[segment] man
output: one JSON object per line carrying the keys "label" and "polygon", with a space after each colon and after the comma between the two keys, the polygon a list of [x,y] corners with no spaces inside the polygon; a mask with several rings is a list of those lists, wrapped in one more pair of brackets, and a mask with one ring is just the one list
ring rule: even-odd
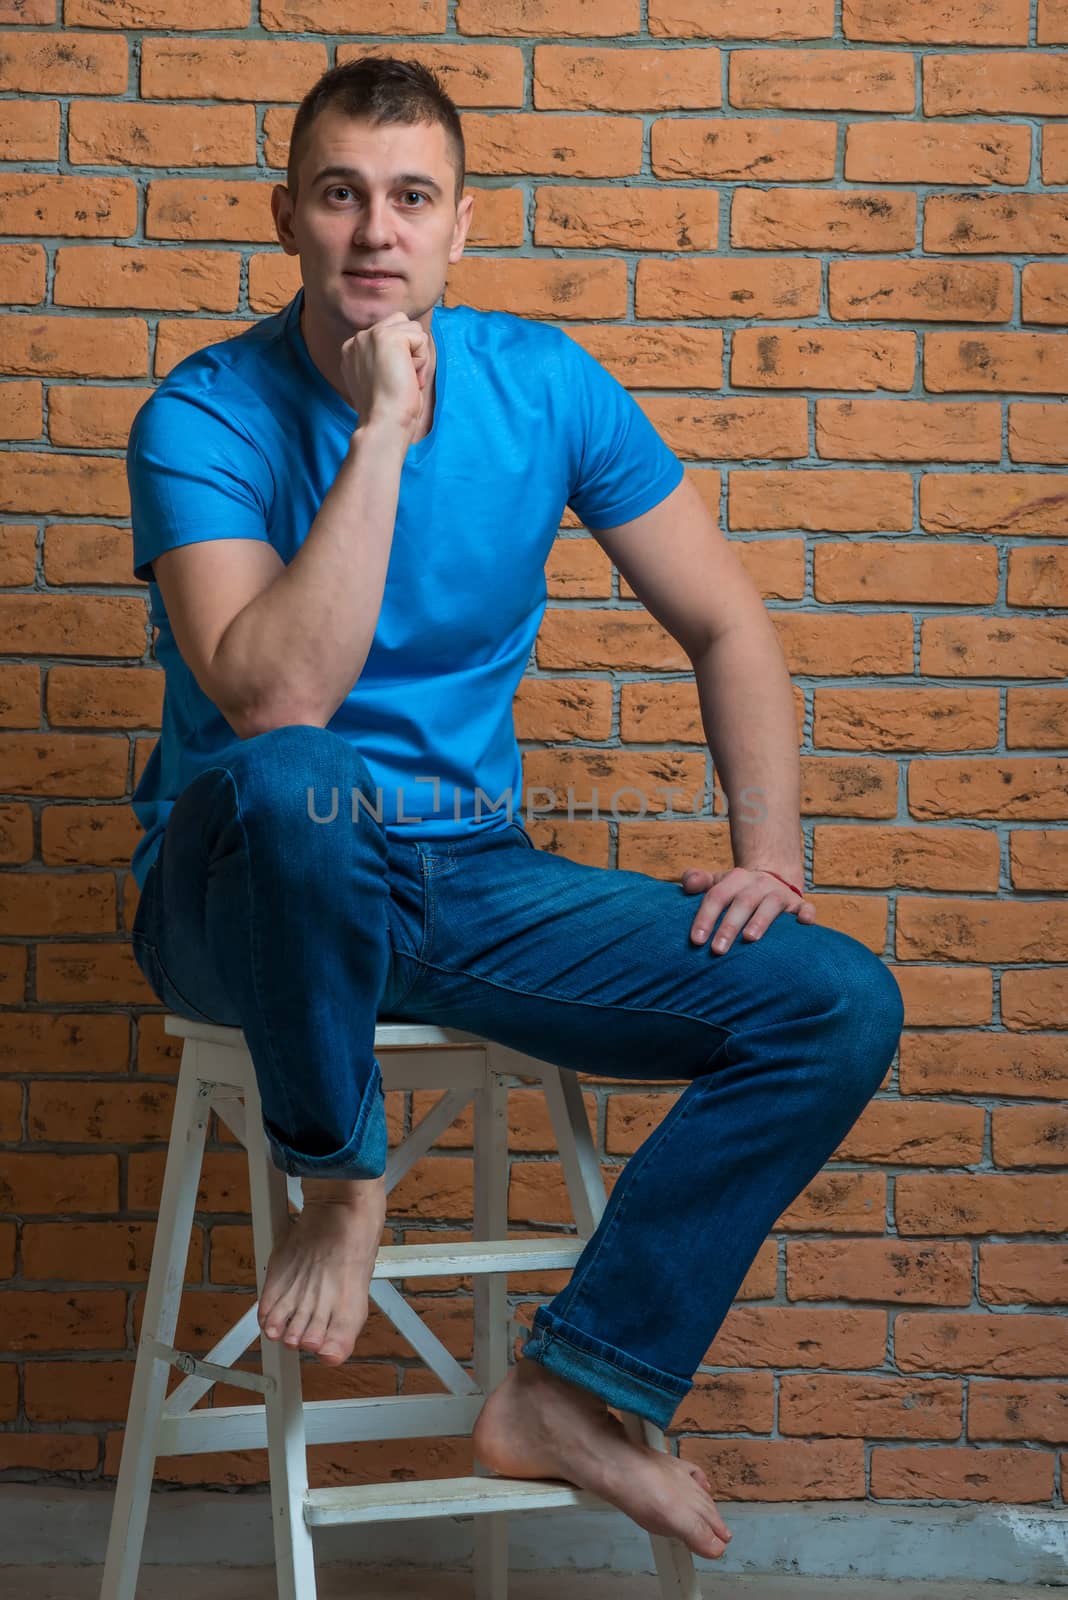
{"label": "man", "polygon": [[[717,1557],[730,1536],[698,1466],[631,1444],[610,1405],[668,1424],[769,1228],[833,1152],[884,1078],[901,1030],[901,993],[885,965],[855,940],[818,926],[803,895],[796,729],[789,677],[766,609],[675,458],[621,385],[558,328],[438,301],[471,226],[459,116],[435,77],[417,64],[373,57],[329,71],[297,110],[286,180],[271,200],[280,244],[301,263],[303,289],[281,313],[180,363],[137,414],[128,452],[137,574],[148,579],[167,687],[161,736],[133,800],[145,830],[132,863],[141,893],[132,939],[139,963],[162,1002],[181,1013],[243,1028],[257,1072],[266,1134],[277,1165],[304,1178],[305,1207],[270,1262],[258,1316],[265,1336],[344,1362],[366,1320],[368,1283],[385,1216],[386,1118],[372,1035],[378,1015],[462,1027],[578,1071],[693,1081],[625,1168],[564,1292],[537,1313],[521,1359],[484,1406],[473,1437],[477,1459],[505,1475],[558,1477],[592,1489],[647,1527]],[[511,813],[521,779],[510,709],[545,607],[544,562],[569,503],[693,663],[707,731],[728,794],[734,869],[684,872],[681,886],[540,851]]]}

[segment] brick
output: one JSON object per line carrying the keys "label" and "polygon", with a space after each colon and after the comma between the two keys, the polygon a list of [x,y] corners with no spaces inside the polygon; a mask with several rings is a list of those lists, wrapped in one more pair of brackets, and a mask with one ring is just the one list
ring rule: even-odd
{"label": "brick", "polygon": [[1008,579],[1006,596],[1008,604],[1036,608],[1065,609],[1068,605],[1068,548],[1057,549],[1053,546],[1043,546],[1033,550],[1013,549],[1009,552]]}
{"label": "brick", "polygon": [[920,487],[920,517],[923,528],[933,532],[971,532],[1049,535],[1068,532],[1068,474],[1043,474],[1038,482],[1033,474],[1003,473],[966,474],[933,473],[923,476]]}
{"label": "brick", "polygon": [[931,962],[912,967],[891,965],[890,969],[898,983],[904,999],[906,1027],[951,1026],[963,1027],[990,1023],[993,1015],[993,986],[991,970],[977,967],[939,967]]}
{"label": "brick", "polygon": [[52,24],[56,22],[57,0],[0,0],[0,20],[4,23],[19,23],[26,25],[43,23]]}
{"label": "brick", "polygon": [[[524,102],[525,58],[520,45],[492,45],[466,40],[456,43],[440,43],[423,40],[405,41],[404,55],[406,59],[416,59],[439,75],[456,104],[461,108],[483,105],[496,107],[521,106]],[[396,45],[388,39],[379,44],[365,34],[355,42],[348,44],[338,41],[335,57],[338,64],[366,56],[396,56]],[[346,16],[337,31],[344,35],[351,30],[351,18]],[[429,31],[421,20],[416,32]],[[499,32],[496,24],[490,31]]]}
{"label": "brick", "polygon": [[47,674],[46,711],[51,727],[160,727],[165,673],[160,669],[68,666],[51,668]]}
{"label": "brick", "polygon": [[68,158],[72,165],[138,167],[256,166],[256,127],[254,106],[168,106],[141,102],[112,102],[72,101],[69,108]]}
{"label": "brick", "polygon": [[[147,1281],[156,1233],[156,1222],[130,1221],[68,1221],[24,1223],[22,1233],[22,1276],[33,1281],[53,1280],[106,1285]],[[204,1228],[195,1223],[190,1241],[184,1281],[193,1282],[200,1280],[204,1258]],[[72,1084],[70,1090],[83,1090],[91,1085]],[[62,1420],[42,1413],[40,1420]]]}
{"label": "brick", "polygon": [[979,1295],[982,1300],[994,1305],[1051,1304],[1068,1304],[1068,1242],[1030,1244],[1014,1242],[1010,1244],[979,1244]]}
{"label": "brick", "polygon": [[908,0],[843,0],[842,25],[844,38],[852,40],[896,43],[980,45],[1001,45],[1024,44],[1028,42],[1030,0],[1002,0],[993,8],[984,0],[944,0],[938,4],[918,8]]}
{"label": "brick", "polygon": [[1068,263],[1025,263],[1021,276],[1022,292],[1021,318],[1024,322],[1058,325],[1068,324]]}
{"label": "brick", "polygon": [[913,750],[925,753],[940,750],[971,750],[994,745],[998,742],[998,690],[990,688],[856,689],[822,686],[814,691],[813,746],[850,750]]}
{"label": "brick", "polygon": [[780,1381],[779,1426],[781,1434],[835,1438],[840,1437],[926,1439],[957,1439],[961,1431],[963,1385],[960,1381],[935,1379],[925,1380],[806,1373],[784,1375]]}
{"label": "brick", "polygon": [[157,28],[202,30],[211,29],[246,28],[250,22],[250,0],[153,0],[150,6],[142,0],[64,0],[64,20],[67,26],[95,26],[142,30]]}
{"label": "brick", "polygon": [[769,1372],[709,1374],[698,1372],[693,1375],[693,1387],[681,1401],[672,1419],[668,1432],[677,1434],[688,1430],[768,1433],[772,1430],[774,1411],[774,1376]]}
{"label": "brick", "polygon": [[733,862],[727,823],[707,824],[696,822],[675,823],[659,819],[655,825],[632,823],[619,826],[617,864],[624,870],[638,871],[669,881],[678,882],[686,865],[703,865],[713,870],[729,870]]}
{"label": "brick", "polygon": [[743,249],[795,249],[849,251],[911,250],[916,236],[916,196],[890,191],[806,189],[781,187],[763,190],[738,187],[732,199],[730,246]]}
{"label": "brick", "polygon": [[1002,1313],[998,1314],[902,1312],[897,1316],[895,1326],[895,1353],[897,1364],[904,1371],[936,1370],[1018,1377],[1062,1376],[1065,1347],[1064,1319],[1048,1314]]}
{"label": "brick", "polygon": [[67,1434],[35,1432],[31,1434],[6,1433],[0,1436],[0,1470],[16,1469],[26,1471],[53,1473],[75,1471],[93,1471],[99,1467],[99,1448],[97,1438],[86,1435],[74,1436]]}
{"label": "brick", "polygon": [[129,803],[124,801],[118,804],[96,805],[45,805],[41,813],[41,859],[45,864],[128,868],[142,831]]}
{"label": "brick", "polygon": [[929,321],[1006,322],[1013,316],[1013,265],[999,262],[968,263],[920,260],[872,261],[831,260],[828,271],[830,315],[838,320],[854,318],[916,322]]}
{"label": "brick", "polygon": [[648,0],[648,31],[653,35],[751,40],[756,39],[830,38],[834,30],[834,0],[753,0],[741,13],[733,0]]}
{"label": "brick", "polygon": [[1063,424],[1063,406],[1058,402],[1010,402],[1008,406],[1008,454],[1013,461],[1047,463],[1068,465],[1068,433]]}
{"label": "brick", "polygon": [[943,1106],[934,1101],[913,1103],[873,1098],[835,1151],[835,1159],[847,1162],[888,1162],[896,1166],[965,1166],[982,1159],[986,1115],[981,1106]]}
{"label": "brick", "polygon": [[[37,532],[33,527],[15,524],[0,527],[0,586],[11,587],[32,585],[35,576]],[[0,716],[7,707],[7,696],[4,689],[0,687]],[[0,681],[10,684],[15,681],[8,677]],[[8,674],[16,669],[8,668]]]}
{"label": "brick", "polygon": [[911,764],[908,779],[910,813],[920,818],[959,816],[1046,820],[1065,816],[1066,762],[1052,758],[977,758],[964,762],[930,760]]}
{"label": "brick", "polygon": [[10,381],[0,385],[0,437],[6,440],[39,440],[42,433],[43,399],[43,387],[38,381]]}
{"label": "brick", "polygon": [[[24,1002],[27,991],[28,954],[26,946],[9,944],[0,947],[0,998],[5,1004],[20,1005]],[[2,1049],[3,1032],[0,1032],[0,1049]]]}
{"label": "brick", "polygon": [[0,734],[0,770],[4,771],[5,793],[10,794],[84,796],[99,799],[124,793],[128,756],[128,741],[112,737],[80,735],[45,735],[34,733]]}
{"label": "brick", "polygon": [[537,649],[538,666],[544,668],[588,668],[622,667],[628,670],[684,670],[688,660],[680,644],[653,618],[643,611],[589,611],[559,608],[547,610],[538,636]]}
{"label": "brick", "polygon": [[85,1362],[69,1359],[65,1361],[34,1360],[25,1364],[26,1416],[30,1422],[68,1424],[72,1422],[125,1422],[129,1407],[134,1373],[134,1360],[106,1361],[94,1360],[91,1365],[91,1377]]}
{"label": "brick", "polygon": [[[0,666],[0,719],[6,728],[36,728],[40,719],[40,669],[29,662],[19,662],[14,666]],[[27,528],[27,532],[32,536],[32,528]],[[22,809],[19,805],[18,815],[22,815]]]}
{"label": "brick", "polygon": [[700,1439],[691,1436],[679,1440],[679,1457],[696,1462],[713,1483],[727,1483],[731,1500],[773,1501],[850,1499],[864,1496],[864,1440],[809,1441],[737,1440]]}
{"label": "brick", "polygon": [[127,938],[117,942],[69,943],[40,945],[37,952],[36,998],[45,1002],[85,1005],[101,1003],[119,1006],[160,1004],[136,963]]}
{"label": "brick", "polygon": [[775,318],[817,315],[820,301],[820,262],[804,259],[717,258],[713,260],[638,260],[635,281],[635,311],[639,317]]}
{"label": "brick", "polygon": [[934,675],[1050,677],[1062,678],[1068,670],[1068,618],[1033,618],[1007,619],[989,616],[929,617],[921,622],[920,671]]}
{"label": "brick", "polygon": [[774,1226],[789,1231],[813,1231],[865,1233],[882,1233],[886,1217],[886,1181],[882,1174],[835,1170],[821,1171],[782,1213]]}
{"label": "brick", "polygon": [[1041,181],[1048,185],[1068,182],[1068,126],[1061,124],[1050,124],[1043,128],[1041,136]]}
{"label": "brick", "polygon": [[298,102],[329,65],[324,44],[294,40],[196,39],[144,38],[141,47],[140,95],[143,99],[168,101],[177,99]]}
{"label": "brick", "polygon": [[1025,116],[1064,115],[1068,102],[1068,56],[1025,51],[963,52],[951,55],[926,54],[923,64],[923,112],[928,116],[958,116],[969,113]]}
{"label": "brick", "polygon": [[0,303],[11,305],[23,304],[36,305],[44,299],[46,275],[46,258],[42,246],[32,243],[0,244]]}
{"label": "brick", "polygon": [[537,44],[533,53],[533,101],[538,110],[597,110],[620,111],[657,110],[704,110],[721,105],[721,52],[716,49],[662,49],[638,47],[622,52],[615,48],[605,49]]}
{"label": "brick", "polygon": [[788,48],[731,51],[729,69],[729,97],[731,106],[752,109],[777,108],[813,110],[850,110],[908,112],[914,109],[916,94],[913,58],[898,53],[878,51]]}
{"label": "brick", "polygon": [[7,161],[56,162],[59,156],[60,107],[57,101],[20,99],[0,103],[0,159]]}
{"label": "brick", "polygon": [[689,118],[662,118],[652,124],[650,141],[652,171],[662,177],[687,177],[726,181],[750,181],[756,171],[767,181],[814,182],[834,178],[838,127],[833,122],[771,118]]}
{"label": "brick", "polygon": [[859,887],[950,889],[996,892],[999,885],[999,842],[995,832],[979,829],[834,826],[829,824],[814,828],[812,884],[832,884]]}
{"label": "brick", "polygon": [[73,874],[30,871],[23,873],[6,873],[0,876],[0,934],[30,936],[114,931],[116,924],[115,882],[112,874]]}
{"label": "brick", "polygon": [[[819,456],[860,460],[1001,461],[1001,408],[996,403],[829,399],[816,400],[816,448]],[[938,592],[956,595],[956,584],[938,585]],[[927,551],[924,558],[930,562],[933,553]]]}
{"label": "brick", "polygon": [[572,260],[522,259],[504,260],[472,257],[461,260],[451,271],[444,301],[446,305],[466,304],[482,310],[502,310],[524,317],[587,318],[594,316],[619,317],[625,315],[627,299],[627,265],[622,259],[580,259]]}
{"label": "brick", "polygon": [[1068,1166],[1068,1107],[996,1107],[992,1113],[992,1149],[994,1162],[998,1167],[1031,1166]]}
{"label": "brick", "polygon": [[605,750],[590,751],[562,749],[524,753],[524,789],[528,796],[537,790],[539,807],[570,811],[581,820],[606,820],[616,811],[621,815],[650,813],[656,815],[670,809],[687,810],[698,804],[706,786],[704,757],[669,751],[640,752]]}
{"label": "brick", "polygon": [[570,679],[533,680],[528,678],[519,685],[514,704],[516,734],[520,740],[536,740],[609,739],[611,732],[611,686],[607,681]]}
{"label": "brick", "polygon": [[[5,34],[5,46],[0,65],[0,90],[36,94],[44,92],[56,95],[123,95],[128,87],[128,45],[125,39],[102,33],[73,33],[68,28],[62,31],[13,31]],[[32,231],[13,224],[6,215],[7,232]],[[64,233],[71,230],[59,228],[44,231]]]}
{"label": "brick", "polygon": [[898,1230],[902,1234],[976,1235],[981,1234],[1063,1232],[1068,1225],[1068,1193],[1062,1179],[1054,1174],[929,1174],[907,1173],[898,1175],[895,1187],[895,1206]]}
{"label": "brick", "polygon": [[968,1305],[971,1300],[971,1248],[965,1243],[929,1242],[921,1245],[896,1240],[870,1239],[790,1241],[787,1247],[787,1295],[790,1300],[872,1300],[906,1304]]}
{"label": "brick", "polygon": [[1038,0],[1038,13],[1036,29],[1036,40],[1038,44],[1059,43],[1068,43],[1068,3],[1064,0]]}
{"label": "brick", "polygon": [[[0,635],[9,641],[8,648],[20,654],[141,657],[145,647],[145,606],[141,597],[69,596],[44,596],[18,593],[0,596]],[[78,458],[84,466],[87,458]]]}
{"label": "brick", "polygon": [[872,1453],[871,1493],[880,1499],[944,1499],[1017,1504],[1049,1500],[1053,1494],[1053,1453],[1030,1450],[955,1448],[948,1446],[902,1447],[891,1449],[875,1448]]}
{"label": "brick", "polygon": [[641,166],[643,127],[638,117],[585,115],[575,116],[519,112],[469,113],[463,118],[468,171],[480,174],[549,174],[579,177],[621,177],[637,174]]}
{"label": "brick", "polygon": [[844,177],[851,182],[869,183],[966,184],[1027,184],[1032,153],[1029,128],[1011,124],[927,125],[920,123],[868,121],[849,125],[846,135]]}
{"label": "brick", "polygon": [[[1017,830],[1010,835],[1010,875],[1014,890],[1068,890],[1068,841],[1063,830]],[[1046,973],[1051,982],[1056,982],[1056,974]]]}
{"label": "brick", "polygon": [[64,1143],[121,1145],[166,1142],[169,1137],[173,1113],[174,1091],[172,1086],[152,1083],[128,1084],[50,1082],[30,1085],[28,1128],[30,1140],[60,1145]]}
{"label": "brick", "polygon": [[[126,449],[131,424],[135,415],[149,395],[144,388],[110,386],[52,384],[49,389],[48,404],[49,439],[53,445],[95,449],[110,448]],[[92,583],[100,581],[94,576]]]}
{"label": "brick", "polygon": [[887,1313],[881,1310],[849,1308],[778,1307],[736,1306],[729,1312],[704,1360],[704,1365],[787,1368],[828,1367],[838,1369],[881,1365],[886,1355]]}
{"label": "brick", "polygon": [[137,225],[137,186],[127,178],[75,176],[32,172],[23,174],[0,174],[0,205],[3,209],[6,226],[11,233],[93,237],[123,238],[133,233]]}
{"label": "brick", "polygon": [[[934,549],[911,542],[901,544],[882,540],[844,544],[821,543],[814,552],[814,594],[819,601],[832,602],[926,603],[932,591],[959,604],[995,604],[998,589],[997,550],[973,545],[944,546]],[[955,641],[958,637],[949,618],[949,630]],[[981,619],[966,619],[965,633],[972,622]]]}
{"label": "brick", "polygon": [[1018,1382],[990,1380],[974,1380],[969,1384],[968,1438],[978,1440],[1014,1440],[1060,1445],[1068,1435],[1068,1384],[1045,1382]]}
{"label": "brick", "polygon": [[927,252],[972,252],[1051,253],[1068,251],[1068,196],[1016,193],[1009,195],[989,191],[971,195],[931,195],[925,202],[923,245]]}
{"label": "brick", "polygon": [[[244,241],[266,242],[277,237],[268,199],[274,185],[257,180],[193,178],[155,179],[148,184],[144,229],[146,237],[154,239]],[[233,304],[228,298],[226,308]]]}
{"label": "brick", "polygon": [[[969,1094],[1058,1098],[1065,1094],[1068,1068],[1059,1053],[1056,1036],[983,1033],[980,1040],[966,1033],[905,1034],[901,1042],[899,1071],[901,1090],[907,1094]],[[923,950],[922,929],[907,925],[919,919],[908,918],[898,941]],[[973,931],[962,914],[962,927],[949,929],[950,936],[967,946]],[[903,906],[899,905],[899,923]]]}
{"label": "brick", "polygon": [[875,330],[778,328],[774,330],[738,329],[734,335],[730,379],[736,387],[781,387],[815,389],[908,389],[913,385],[915,366],[915,334]]}
{"label": "brick", "polygon": [[[627,388],[709,388],[713,375],[722,371],[723,334],[717,329],[628,327],[620,324],[592,324],[560,329],[600,362]],[[639,402],[656,425],[664,402],[653,396],[650,402],[640,397]],[[672,397],[671,403],[678,410],[677,397]]]}
{"label": "brick", "polygon": [[969,390],[1068,393],[1068,355],[1063,337],[1059,334],[1014,332],[984,334],[980,337],[965,334],[929,332],[924,339],[924,386],[931,391]]}
{"label": "brick", "polygon": [[[129,500],[123,461],[112,458],[25,451],[14,452],[9,459],[4,487],[0,495],[0,509],[20,513],[94,512],[119,516],[128,513]],[[42,636],[50,627],[41,601],[35,596],[9,596],[0,601],[6,613],[5,619],[17,628]],[[78,609],[68,600],[63,611],[68,624]],[[110,599],[105,605],[114,606],[122,603]],[[83,600],[81,610],[86,617],[89,613]],[[117,620],[122,612],[114,612]]]}
{"label": "brick", "polygon": [[121,1015],[25,1012],[0,1012],[0,1072],[37,1076],[43,1073],[62,1072],[88,1073],[125,1071],[129,1053],[129,1019]]}
{"label": "brick", "polygon": [[1068,742],[1064,732],[1068,726],[1068,691],[1049,688],[1023,688],[1015,689],[1010,687],[1006,692],[1007,717],[1005,742],[1007,747],[1033,747],[1037,746],[1058,747]]}
{"label": "brick", "polygon": [[109,247],[82,246],[57,250],[53,300],[57,304],[119,308],[228,311],[237,308],[241,262],[236,252],[187,250],[171,251],[133,246]]}
{"label": "brick", "polygon": [[566,246],[574,248],[601,248],[679,250],[707,250],[714,247],[718,224],[718,196],[690,189],[654,188],[598,189],[579,186],[556,188],[544,186],[537,188],[533,240],[535,246]]}
{"label": "brick", "polygon": [[81,318],[64,315],[21,315],[0,316],[0,374],[37,374],[47,377],[86,377],[119,378],[143,376],[147,370],[147,327],[142,318]]}
{"label": "brick", "polygon": [[889,817],[895,815],[897,769],[892,761],[856,760],[833,756],[829,757],[802,757],[802,813],[875,817]]}
{"label": "brick", "polygon": [[0,860],[4,865],[27,864],[34,855],[33,836],[33,821],[29,805],[5,805],[0,807]]}
{"label": "brick", "polygon": [[[887,532],[912,530],[912,482],[907,472],[807,469],[732,471],[729,478],[728,523],[729,529],[804,529],[823,532]],[[870,615],[863,618],[865,627],[873,626],[877,620]],[[807,625],[815,619],[806,616]]]}
{"label": "brick", "polygon": [[[612,593],[612,564],[606,553],[591,536],[558,536],[546,559],[546,583],[549,599],[562,598],[581,599],[610,598]],[[537,692],[548,691],[551,686],[548,680],[540,681],[527,679],[518,686],[520,690],[532,687]],[[594,693],[594,680],[586,680],[582,687],[587,698]],[[574,687],[578,688],[580,680],[574,680]],[[565,683],[563,687],[566,693],[569,686]]]}
{"label": "brick", "polygon": [[[584,38],[606,37],[615,38],[638,33],[640,28],[639,0],[586,0],[580,11],[566,0],[529,0],[519,12],[503,14],[492,0],[457,0],[456,27],[460,34],[530,37],[577,36]],[[426,25],[421,21],[412,31],[425,31]],[[444,7],[442,3],[442,26],[444,26]]]}
{"label": "brick", "polygon": [[808,452],[805,400],[799,398],[753,397],[740,395],[708,400],[687,396],[642,398],[640,406],[670,449],[684,459],[745,460],[758,456],[768,458],[804,457]]}
{"label": "brick", "polygon": [[[122,584],[133,588],[146,587],[132,576],[133,555],[131,530],[103,525],[60,524],[46,528],[44,539],[44,571],[46,582],[52,585],[105,584]],[[81,418],[81,407],[72,407],[64,413],[70,420],[71,430],[75,428],[75,417]]]}
{"label": "brick", "polygon": [[155,365],[153,375],[158,378],[164,377],[182,360],[201,349],[236,336],[254,326],[259,319],[248,321],[236,321],[219,317],[189,318],[174,321],[161,317],[157,324]]}
{"label": "brick", "polygon": [[[112,1212],[118,1208],[118,1158],[114,1155],[64,1155],[12,1153],[3,1150],[0,1154],[0,1209],[8,1212],[49,1215],[59,1212]],[[12,1296],[9,1290],[5,1297],[5,1344],[8,1349],[37,1347],[32,1342],[40,1339],[43,1323],[37,1315],[48,1303],[59,1309],[56,1297],[38,1299],[23,1295],[24,1305],[12,1304]],[[20,1321],[20,1313],[25,1328],[35,1329],[29,1345],[15,1345],[9,1337]]]}
{"label": "brick", "polygon": [[[1068,971],[1043,967],[1004,972],[1001,981],[1001,1012],[1003,1025],[1008,1028],[1030,1030],[1068,1027]],[[1068,890],[1068,859],[1063,842],[1058,838],[1061,856],[1059,864],[1059,886]],[[1023,878],[1022,887],[1028,882],[1028,876],[1014,872],[1014,885],[1018,878]]]}

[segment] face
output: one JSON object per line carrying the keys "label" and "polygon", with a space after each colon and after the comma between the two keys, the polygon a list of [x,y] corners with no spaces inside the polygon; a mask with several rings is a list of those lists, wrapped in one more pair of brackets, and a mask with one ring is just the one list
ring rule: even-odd
{"label": "face", "polygon": [[[456,171],[449,158],[445,130],[438,124],[375,124],[328,109],[312,124],[299,169],[298,199],[295,207],[285,185],[276,185],[271,201],[279,239],[287,254],[299,255],[308,311],[336,327],[343,339],[399,311],[429,326],[430,314],[444,288],[448,265],[461,257],[474,203],[471,195],[454,204]],[[371,267],[392,275],[375,282],[356,273]]]}

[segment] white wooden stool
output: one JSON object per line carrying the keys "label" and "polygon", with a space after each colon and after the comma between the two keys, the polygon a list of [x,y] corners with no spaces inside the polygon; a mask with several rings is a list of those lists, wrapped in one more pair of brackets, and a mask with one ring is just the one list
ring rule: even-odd
{"label": "white wooden stool", "polygon": [[[389,1154],[385,1178],[388,1192],[474,1099],[474,1223],[471,1241],[379,1248],[369,1294],[450,1393],[303,1402],[299,1351],[261,1336],[254,1304],[202,1359],[174,1348],[174,1342],[209,1117],[213,1108],[247,1149],[257,1288],[262,1293],[271,1248],[290,1226],[289,1204],[302,1205],[301,1179],[285,1175],[270,1159],[253,1064],[242,1031],[166,1015],[165,1032],[184,1038],[173,1123],[105,1564],[101,1600],[134,1600],[156,1456],[267,1448],[279,1600],[316,1600],[312,1529],[324,1525],[474,1516],[474,1600],[507,1600],[508,1513],[570,1506],[605,1509],[608,1503],[590,1492],[552,1481],[501,1477],[480,1469],[477,1476],[323,1489],[308,1488],[306,1448],[309,1443],[470,1435],[484,1399],[506,1376],[509,1361],[508,1270],[572,1268],[607,1204],[604,1182],[575,1075],[477,1036],[451,1029],[400,1023],[379,1023],[373,1041],[385,1088],[445,1091],[407,1139]],[[539,1079],[546,1094],[578,1232],[562,1240],[507,1238],[508,1131],[507,1076]],[[454,1272],[474,1276],[474,1376],[458,1363],[390,1281]],[[692,1555],[682,1541],[650,1535],[663,1600],[700,1600]],[[263,1394],[263,1404],[191,1410],[219,1380]],[[664,1432],[633,1413],[620,1413],[631,1439],[665,1450]],[[263,1375],[233,1368],[258,1339]],[[169,1396],[165,1393],[171,1366],[188,1375]]]}

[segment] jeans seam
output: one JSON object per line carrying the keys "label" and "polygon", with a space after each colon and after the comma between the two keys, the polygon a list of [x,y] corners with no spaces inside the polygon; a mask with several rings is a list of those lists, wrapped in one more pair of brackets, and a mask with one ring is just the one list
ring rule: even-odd
{"label": "jeans seam", "polygon": [[558,1004],[584,1006],[599,1010],[619,1011],[634,1015],[665,1016],[693,1023],[716,1030],[727,1040],[735,1038],[733,1031],[708,1020],[691,1014],[658,1007],[603,1003],[576,997],[548,994],[544,991],[526,990],[514,985],[506,984],[486,976],[472,973],[463,968],[455,969],[421,959],[421,964],[429,971],[448,976],[466,977],[475,983],[482,983],[507,993],[536,1000],[548,999]]}
{"label": "jeans seam", "polygon": [[[567,1333],[560,1333],[554,1330],[540,1330],[539,1336],[546,1339],[546,1351],[552,1342],[562,1343],[580,1354],[605,1363],[634,1381],[662,1393],[669,1392],[657,1390],[657,1385],[654,1380],[633,1372],[612,1356],[604,1354],[599,1351],[588,1351],[568,1337]],[[652,1372],[650,1364],[637,1358],[631,1358],[641,1366]],[[598,1345],[606,1346],[607,1342],[590,1335]],[[583,1330],[575,1326],[574,1331],[581,1335]],[[567,1325],[567,1319],[559,1317],[559,1320]],[[626,1356],[626,1352],[620,1351],[620,1355]],[[677,1375],[663,1374],[668,1377]]]}

